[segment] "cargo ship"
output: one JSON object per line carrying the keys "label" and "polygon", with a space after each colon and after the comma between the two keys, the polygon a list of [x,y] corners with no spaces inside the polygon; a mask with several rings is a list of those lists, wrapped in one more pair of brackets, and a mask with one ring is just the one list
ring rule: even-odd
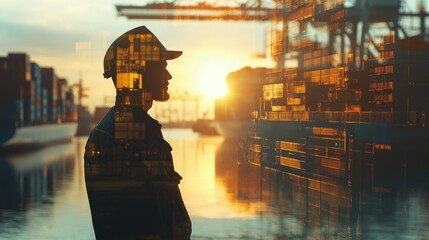
{"label": "cargo ship", "polygon": [[244,152],[247,162],[272,168],[310,178],[329,178],[345,183],[351,183],[353,178],[371,177],[377,171],[391,177],[403,175],[404,167],[418,169],[429,164],[422,159],[414,162],[393,161],[393,156],[400,154],[404,155],[425,152],[429,144],[428,116],[429,112],[429,48],[427,22],[429,16],[423,6],[413,12],[399,0],[344,1],[332,0],[286,0],[277,3],[271,33],[271,55],[278,65],[274,69],[267,71],[260,88],[260,104],[253,108],[253,129],[246,139]]}
{"label": "cargo ship", "polygon": [[3,148],[14,146],[42,146],[55,142],[69,139],[75,135],[77,126],[77,111],[74,99],[74,94],[66,79],[57,77],[54,69],[50,67],[41,67],[36,63],[30,61],[30,57],[25,53],[10,53],[6,56],[0,58],[0,147]]}

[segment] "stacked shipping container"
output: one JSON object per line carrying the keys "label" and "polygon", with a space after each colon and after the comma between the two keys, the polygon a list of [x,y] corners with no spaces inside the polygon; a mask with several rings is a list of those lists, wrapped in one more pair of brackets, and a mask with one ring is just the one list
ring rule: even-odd
{"label": "stacked shipping container", "polygon": [[43,114],[42,107],[42,99],[43,95],[42,82],[41,74],[39,65],[36,63],[32,62],[31,65],[31,74],[32,78],[35,83],[35,122],[36,124],[40,124],[42,120],[42,112]]}
{"label": "stacked shipping container", "polygon": [[[416,143],[425,144],[428,140],[427,132],[429,105],[429,70],[426,66],[429,59],[429,43],[424,32],[414,37],[399,38],[400,1],[394,0],[361,1],[307,0],[285,0],[278,3],[277,15],[273,17],[273,28],[271,53],[277,62],[277,67],[269,72],[264,79],[260,90],[262,94],[260,108],[255,110],[255,132],[248,138],[247,155],[249,162],[271,167],[307,177],[318,176],[325,176],[345,182],[351,178],[352,165],[366,161],[374,166],[388,159],[394,151],[405,148],[405,143],[409,144],[410,150]],[[386,169],[385,163],[379,165]],[[413,17],[418,15],[408,14]]]}
{"label": "stacked shipping container", "polygon": [[53,68],[41,68],[37,63],[31,62],[29,56],[25,53],[9,53],[7,57],[0,57],[0,112],[2,117],[0,121],[0,126],[6,128],[12,128],[50,123],[57,123],[77,120],[77,116],[73,93],[68,87],[66,78],[59,80]]}

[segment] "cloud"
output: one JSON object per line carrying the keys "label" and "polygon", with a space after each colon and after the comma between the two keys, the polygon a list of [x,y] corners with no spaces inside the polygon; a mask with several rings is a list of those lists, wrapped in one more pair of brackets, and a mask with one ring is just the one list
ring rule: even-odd
{"label": "cloud", "polygon": [[25,52],[30,55],[36,55],[53,56],[57,57],[62,56],[69,56],[75,54],[75,43],[89,38],[81,33],[67,31],[50,29],[38,26],[30,26],[22,24],[0,21],[0,53],[4,55],[8,52]]}

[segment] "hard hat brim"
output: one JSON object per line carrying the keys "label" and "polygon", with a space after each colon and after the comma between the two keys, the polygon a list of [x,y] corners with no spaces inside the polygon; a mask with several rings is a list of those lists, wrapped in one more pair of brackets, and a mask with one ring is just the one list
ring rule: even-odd
{"label": "hard hat brim", "polygon": [[181,51],[167,50],[165,57],[165,60],[170,60],[175,59],[181,56],[183,52]]}

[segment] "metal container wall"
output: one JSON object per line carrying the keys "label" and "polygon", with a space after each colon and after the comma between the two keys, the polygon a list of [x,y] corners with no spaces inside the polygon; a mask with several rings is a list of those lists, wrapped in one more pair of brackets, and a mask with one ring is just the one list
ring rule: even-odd
{"label": "metal container wall", "polygon": [[[5,91],[6,79],[7,63],[7,59],[4,57],[0,57],[0,111],[2,111],[2,105],[5,104],[6,99],[5,98]],[[3,116],[5,114],[2,114],[2,115]],[[0,112],[3,113],[4,113],[5,112]]]}
{"label": "metal container wall", "polygon": [[48,92],[46,88],[42,88],[42,99],[41,97],[42,113],[41,118],[42,124],[44,124],[48,122]]}
{"label": "metal container wall", "polygon": [[57,103],[58,99],[57,86],[57,77],[53,68],[41,68],[42,78],[42,87],[46,89],[47,91],[47,103],[46,107],[47,111],[47,120],[52,123],[57,121]]}
{"label": "metal container wall", "polygon": [[24,53],[9,53],[7,57],[7,65],[5,69],[6,76],[5,76],[3,85],[4,89],[3,94],[5,101],[18,101],[19,116],[19,126],[32,125],[34,122],[34,105],[35,91],[34,82],[31,77],[31,67],[30,60],[28,55]]}
{"label": "metal container wall", "polygon": [[4,91],[4,86],[6,82],[7,68],[7,59],[4,57],[0,57],[0,103],[3,99]]}
{"label": "metal container wall", "polygon": [[33,62],[32,64],[31,62],[31,72],[32,78],[35,83],[35,121],[36,125],[41,123],[42,115],[42,81],[41,72],[40,68],[38,64]]}
{"label": "metal container wall", "polygon": [[29,81],[24,83],[22,99],[23,103],[23,107],[24,114],[23,112],[24,120],[24,125],[27,126],[34,125],[35,123],[35,82],[33,81]]}

